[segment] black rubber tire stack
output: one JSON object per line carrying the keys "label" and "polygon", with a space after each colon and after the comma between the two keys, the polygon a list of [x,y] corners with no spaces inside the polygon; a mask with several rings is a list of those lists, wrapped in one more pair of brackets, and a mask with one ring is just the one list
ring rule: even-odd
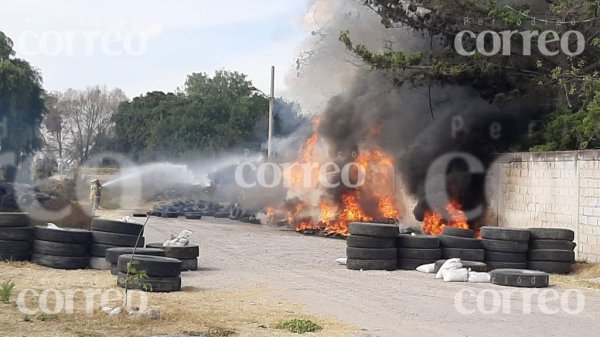
{"label": "black rubber tire stack", "polygon": [[550,228],[529,228],[530,236],[530,249],[528,253],[528,269],[541,271],[553,274],[569,274],[572,270],[572,265],[575,261],[575,257],[574,250],[576,246],[574,242],[574,232],[568,229]]}
{"label": "black rubber tire stack", "polygon": [[33,253],[32,258],[32,262],[37,264],[56,269],[85,269],[89,263],[89,258],[88,251],[91,240],[91,232],[87,230],[66,228],[60,229],[52,229],[45,226],[36,226],[33,230],[34,238],[32,248]]}
{"label": "black rubber tire stack", "polygon": [[438,235],[442,249],[442,255],[443,259],[458,258],[462,260],[483,262],[485,259],[485,254],[480,240],[474,238],[475,234],[474,230],[449,227],[445,227],[442,235]]}
{"label": "black rubber tire stack", "polygon": [[497,285],[514,287],[537,288],[547,287],[549,284],[549,275],[544,272],[530,270],[510,269],[496,269],[490,272],[491,279],[491,283]]}
{"label": "black rubber tire stack", "polygon": [[347,239],[347,246],[346,251],[347,259],[346,268],[352,270],[385,270],[392,271],[398,269],[398,254],[396,244],[396,240],[399,234],[399,228],[395,225],[357,222],[349,223],[349,229],[350,235]]}
{"label": "black rubber tire stack", "polygon": [[0,213],[0,261],[26,261],[30,259],[31,255],[31,243],[33,235],[33,230],[31,227],[27,227],[29,224],[29,219],[26,213]]}
{"label": "black rubber tire stack", "polygon": [[485,260],[489,270],[500,269],[527,269],[527,253],[530,234],[527,230],[485,226],[481,228],[482,243],[485,250]]}
{"label": "black rubber tire stack", "polygon": [[143,230],[143,225],[139,224],[117,221],[101,219],[93,219],[91,224],[92,234],[92,242],[90,250],[92,264],[89,266],[93,269],[110,270],[110,265],[106,260],[106,249],[122,247],[132,247],[136,246],[136,241],[138,247],[143,247],[145,243],[145,239],[142,235],[138,240],[138,236]]}
{"label": "black rubber tire stack", "polygon": [[180,247],[166,247],[161,243],[151,243],[146,245],[146,248],[151,248],[164,249],[166,257],[177,259],[181,261],[181,271],[194,271],[198,270],[199,245],[191,245]]}
{"label": "black rubber tire stack", "polygon": [[[110,266],[110,270],[112,275],[118,275],[118,259],[120,255],[133,254],[134,250],[134,247],[122,247],[118,248],[111,248],[106,250],[106,256],[105,260]],[[165,252],[164,249],[154,248],[136,248],[135,251],[136,257],[137,255],[154,256],[165,256]]]}
{"label": "black rubber tire stack", "polygon": [[414,270],[421,265],[435,263],[442,255],[439,238],[427,235],[420,235],[400,234],[397,239],[398,261],[398,268],[405,270]]}
{"label": "black rubber tire stack", "polygon": [[[171,292],[181,290],[181,261],[176,259],[165,257],[157,256],[137,255],[125,254],[118,257],[118,266],[117,285],[122,288],[137,289],[150,292]],[[132,263],[130,271],[134,268],[137,272],[144,271],[148,277],[135,279],[135,275],[131,274],[132,278],[127,281],[128,266],[131,261]]]}

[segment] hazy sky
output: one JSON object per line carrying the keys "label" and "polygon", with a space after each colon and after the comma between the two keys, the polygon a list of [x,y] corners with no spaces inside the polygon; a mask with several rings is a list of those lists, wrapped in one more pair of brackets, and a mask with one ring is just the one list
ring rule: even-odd
{"label": "hazy sky", "polygon": [[221,0],[217,1],[195,0],[114,0],[92,1],[58,0],[4,0],[0,17],[0,30],[13,39],[18,56],[27,60],[41,71],[46,90],[62,90],[99,84],[123,89],[130,98],[152,90],[172,91],[183,84],[187,74],[194,72],[206,72],[210,74],[219,69],[237,70],[246,74],[260,90],[268,93],[271,64],[277,67],[277,92],[283,91],[284,76],[293,64],[301,41],[309,34],[300,24],[308,9],[309,0]]}

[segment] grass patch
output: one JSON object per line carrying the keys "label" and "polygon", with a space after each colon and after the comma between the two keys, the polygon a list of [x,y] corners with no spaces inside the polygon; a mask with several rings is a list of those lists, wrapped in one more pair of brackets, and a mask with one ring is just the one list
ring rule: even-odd
{"label": "grass patch", "polygon": [[600,279],[600,264],[590,264],[578,263],[573,265],[573,270],[571,274],[567,275],[551,275],[550,278],[551,284],[555,284],[559,287],[564,288],[572,287],[593,289],[600,290],[600,282],[597,280]]}
{"label": "grass patch", "polygon": [[50,314],[42,313],[36,316],[36,318],[40,321],[51,321],[58,320],[58,318],[59,318],[57,314]]}
{"label": "grass patch", "polygon": [[15,283],[11,280],[8,280],[1,283],[0,288],[0,301],[6,304],[10,303],[9,302],[15,287]]}
{"label": "grass patch", "polygon": [[316,332],[322,330],[322,327],[315,323],[310,320],[304,319],[292,319],[277,323],[274,327],[280,330],[286,330],[294,333],[301,334],[312,332]]}

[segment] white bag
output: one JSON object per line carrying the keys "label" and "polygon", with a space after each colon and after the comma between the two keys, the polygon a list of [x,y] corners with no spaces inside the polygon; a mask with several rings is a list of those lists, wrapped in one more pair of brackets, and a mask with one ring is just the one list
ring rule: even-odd
{"label": "white bag", "polygon": [[339,258],[335,260],[339,265],[346,265],[347,263],[347,258]]}
{"label": "white bag", "polygon": [[459,258],[451,258],[453,259],[448,259],[440,268],[437,273],[435,277],[437,279],[442,279],[443,277],[443,272],[447,270],[459,269],[462,268],[462,263],[461,263]]}
{"label": "white bag", "polygon": [[472,283],[490,283],[491,281],[491,277],[489,273],[483,272],[477,272],[469,271],[469,276],[468,281]]}
{"label": "white bag", "polygon": [[468,269],[464,268],[459,268],[461,269],[457,269],[445,270],[443,273],[443,278],[444,282],[467,282],[469,278],[469,273]]}
{"label": "white bag", "polygon": [[435,263],[430,263],[432,264],[428,264],[422,265],[417,267],[416,270],[423,273],[434,273],[435,267]]}

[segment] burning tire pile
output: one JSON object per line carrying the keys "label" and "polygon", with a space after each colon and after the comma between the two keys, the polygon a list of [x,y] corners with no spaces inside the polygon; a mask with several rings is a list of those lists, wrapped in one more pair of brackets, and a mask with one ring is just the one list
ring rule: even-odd
{"label": "burning tire pile", "polygon": [[33,230],[31,227],[27,227],[29,224],[29,220],[26,213],[0,213],[0,260],[19,261],[26,261],[30,259],[31,255],[31,243],[33,234]]}

